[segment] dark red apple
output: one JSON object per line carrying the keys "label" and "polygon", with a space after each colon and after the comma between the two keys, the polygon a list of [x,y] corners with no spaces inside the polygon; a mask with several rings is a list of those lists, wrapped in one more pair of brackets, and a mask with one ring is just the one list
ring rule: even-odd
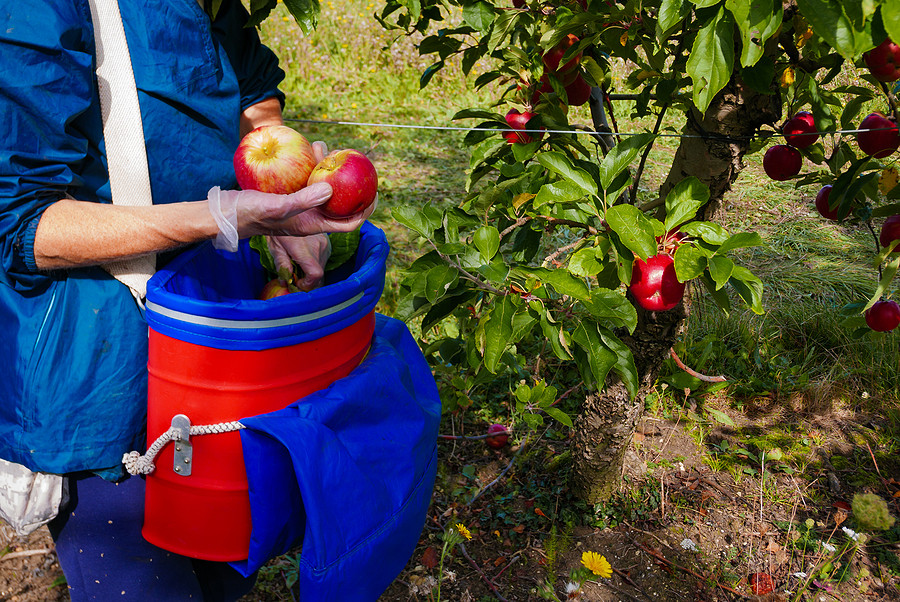
{"label": "dark red apple", "polygon": [[573,82],[565,87],[566,94],[569,106],[581,106],[589,101],[591,93],[591,86],[579,72]]}
{"label": "dark red apple", "polygon": [[650,257],[645,261],[636,258],[633,266],[632,279],[629,290],[636,302],[648,311],[665,311],[673,308],[681,302],[685,291],[685,283],[679,282],[675,272],[673,256],[666,254],[659,254]]}
{"label": "dark red apple", "polygon": [[819,134],[812,113],[806,111],[802,111],[797,113],[790,119],[785,124],[783,128],[783,134],[786,140],[787,144],[799,149],[805,148],[816,142],[819,138]]}
{"label": "dark red apple", "polygon": [[829,205],[829,198],[832,185],[824,185],[817,194],[815,200],[815,205],[816,209],[821,216],[827,219],[838,221],[838,208],[831,209]]}
{"label": "dark red apple", "polygon": [[[886,248],[894,241],[900,239],[900,215],[894,215],[887,218],[884,222],[881,229],[879,240],[882,248]],[[900,253],[900,246],[897,247],[893,253]]]}
{"label": "dark red apple", "polygon": [[516,8],[520,9],[525,7],[526,5],[526,1],[524,0],[512,0],[513,7]]}
{"label": "dark red apple", "polygon": [[867,325],[873,330],[879,332],[886,332],[894,330],[900,323],[900,306],[894,300],[878,300],[870,309],[865,312],[865,320]]}
{"label": "dark red apple", "polygon": [[233,158],[233,163],[238,184],[244,190],[252,189],[270,193],[289,194],[298,191],[307,184],[308,178],[316,163],[312,146],[303,135],[289,127],[280,125],[268,125],[255,128],[244,136],[238,146]]}
{"label": "dark red apple", "polygon": [[857,141],[860,148],[865,154],[878,158],[884,158],[895,152],[900,145],[900,134],[896,123],[880,112],[876,111],[868,115],[860,124],[858,130],[864,130],[857,133]]}
{"label": "dark red apple", "polygon": [[312,171],[308,180],[309,184],[325,182],[331,185],[333,192],[331,197],[325,204],[320,206],[322,213],[333,218],[342,218],[351,216],[363,211],[373,203],[377,195],[378,179],[376,169],[367,156],[357,150],[345,149],[329,153]]}
{"label": "dark red apple", "polygon": [[259,300],[268,300],[277,297],[289,294],[292,292],[286,282],[279,278],[275,278],[266,283],[258,297]]}
{"label": "dark red apple", "polygon": [[580,41],[578,37],[572,34],[569,34],[544,54],[542,58],[546,71],[552,73],[567,73],[574,69],[580,61],[581,57],[580,53],[573,57],[560,68],[560,61],[568,49]]}
{"label": "dark red apple", "polygon": [[485,439],[485,443],[490,447],[496,449],[500,449],[506,446],[508,442],[508,435],[506,426],[502,424],[491,424],[487,430],[488,437]]}
{"label": "dark red apple", "polygon": [[871,74],[878,80],[882,82],[892,82],[900,78],[900,45],[893,42],[888,38],[876,47],[863,55],[864,60]]}
{"label": "dark red apple", "polygon": [[802,156],[798,150],[792,146],[786,145],[776,145],[769,148],[766,152],[763,159],[763,166],[767,175],[774,180],[783,181],[797,175],[800,171],[802,167]]}
{"label": "dark red apple", "polygon": [[[511,129],[518,130],[524,130],[528,129],[528,122],[533,118],[535,114],[529,111],[520,112],[518,109],[511,109],[504,118]],[[511,132],[507,131],[502,134],[509,144],[517,143],[521,143],[525,144],[541,138],[542,134],[535,134],[520,132]]]}

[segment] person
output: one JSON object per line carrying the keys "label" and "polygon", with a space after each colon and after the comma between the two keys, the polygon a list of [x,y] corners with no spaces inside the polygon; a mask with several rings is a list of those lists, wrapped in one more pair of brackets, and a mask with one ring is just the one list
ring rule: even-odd
{"label": "person", "polygon": [[[5,116],[0,154],[0,355],[0,456],[34,470],[68,475],[71,499],[50,526],[73,600],[234,600],[250,590],[253,583],[222,563],[196,561],[157,549],[140,538],[144,481],[123,474],[122,454],[145,446],[147,327],[139,302],[102,267],[106,263],[156,253],[158,268],[182,248],[218,237],[219,229],[207,201],[211,188],[236,189],[232,157],[242,135],[262,124],[281,124],[284,95],[277,89],[284,76],[275,55],[261,43],[240,0],[223,0],[214,21],[198,0],[150,0],[119,2],[137,87],[152,190],[152,207],[112,205],[95,68],[94,32],[88,0],[4,0],[0,33],[0,114]],[[316,208],[332,194],[328,184],[315,184],[286,197],[249,191],[231,192],[239,236],[266,235],[274,242],[273,254],[298,260],[312,285],[320,279],[328,251],[327,232],[351,231],[374,211],[345,220],[328,219]]]}

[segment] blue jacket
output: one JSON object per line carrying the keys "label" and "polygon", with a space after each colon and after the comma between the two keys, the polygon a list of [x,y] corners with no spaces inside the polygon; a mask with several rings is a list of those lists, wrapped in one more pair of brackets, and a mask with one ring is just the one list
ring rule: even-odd
{"label": "blue jacket", "polygon": [[[44,273],[36,269],[33,250],[35,232],[44,209],[67,195],[82,201],[110,202],[110,192],[94,66],[93,29],[87,0],[2,0],[0,22],[0,114],[5,118],[0,133],[0,443],[0,457],[49,472],[108,469],[109,476],[115,475],[124,452],[142,447],[146,407],[147,324],[127,289],[98,267]],[[138,87],[154,204],[204,199],[211,186],[235,187],[232,157],[239,140],[240,110],[269,97],[282,97],[276,88],[284,76],[274,55],[260,44],[254,28],[243,28],[247,16],[239,0],[225,0],[214,24],[193,0],[120,0],[120,8]]]}

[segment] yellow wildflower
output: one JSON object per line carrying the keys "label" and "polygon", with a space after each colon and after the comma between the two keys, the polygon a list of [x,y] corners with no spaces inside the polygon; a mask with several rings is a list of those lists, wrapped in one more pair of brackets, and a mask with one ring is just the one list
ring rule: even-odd
{"label": "yellow wildflower", "polygon": [[610,564],[604,556],[596,553],[595,552],[585,551],[582,556],[582,564],[595,575],[605,578],[611,577],[612,573],[612,568]]}
{"label": "yellow wildflower", "polygon": [[456,523],[455,527],[460,534],[467,540],[471,540],[472,536],[470,532],[467,527],[460,523]]}

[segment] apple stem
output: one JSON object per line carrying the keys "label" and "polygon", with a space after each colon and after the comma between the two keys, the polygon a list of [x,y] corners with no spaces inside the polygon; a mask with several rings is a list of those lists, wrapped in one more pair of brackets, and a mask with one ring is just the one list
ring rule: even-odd
{"label": "apple stem", "polygon": [[897,98],[885,82],[879,82],[882,90],[885,95],[890,108],[890,110],[896,122],[900,123],[900,105]]}
{"label": "apple stem", "polygon": [[670,351],[670,357],[674,360],[678,367],[692,376],[704,382],[726,382],[728,379],[724,376],[707,376],[699,373],[685,365],[679,357],[673,347]]}
{"label": "apple stem", "polygon": [[[871,219],[867,219],[865,222],[866,225],[873,238],[875,246],[875,251],[876,255],[881,251],[880,238],[873,225]],[[879,276],[879,283],[882,277],[882,268],[880,262],[877,268]]]}

